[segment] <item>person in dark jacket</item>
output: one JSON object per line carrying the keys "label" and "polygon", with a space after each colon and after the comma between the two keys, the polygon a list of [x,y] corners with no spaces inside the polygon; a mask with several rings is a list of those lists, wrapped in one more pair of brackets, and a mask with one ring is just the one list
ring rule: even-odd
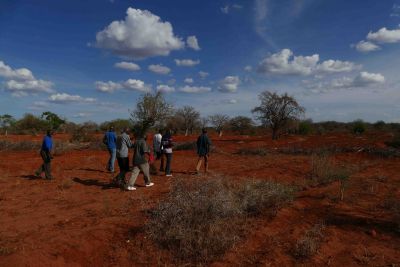
{"label": "person in dark jacket", "polygon": [[204,160],[205,171],[207,174],[208,170],[208,161],[211,143],[211,141],[207,135],[207,131],[204,127],[202,130],[202,134],[198,137],[196,144],[197,144],[197,153],[199,157],[198,160],[196,168],[196,173],[200,173],[199,172],[202,162],[203,158]]}
{"label": "person in dark jacket", "polygon": [[165,174],[167,176],[172,176],[171,171],[172,154],[173,142],[172,136],[170,130],[167,130],[165,134],[163,135],[161,140],[162,152],[161,160],[160,171],[164,171],[164,160],[166,157]]}
{"label": "person in dark jacket", "polygon": [[53,158],[51,152],[53,145],[52,137],[53,133],[51,130],[48,130],[46,135],[43,139],[43,140],[40,152],[41,158],[42,156],[43,163],[35,173],[36,176],[41,176],[42,173],[45,172],[45,177],[48,181],[53,179],[53,177],[51,173],[51,161]]}
{"label": "person in dark jacket", "polygon": [[119,186],[121,186],[125,185],[125,177],[127,172],[129,172],[129,149],[133,147],[129,134],[129,128],[124,128],[121,133],[121,135],[119,135],[117,139],[116,152],[117,160],[120,171],[118,175],[114,178],[114,182]]}
{"label": "person in dark jacket", "polygon": [[110,155],[110,157],[108,161],[107,166],[108,171],[113,172],[114,172],[114,166],[116,158],[116,140],[117,140],[113,125],[108,129],[110,130],[106,132],[103,139],[103,143],[106,145]]}

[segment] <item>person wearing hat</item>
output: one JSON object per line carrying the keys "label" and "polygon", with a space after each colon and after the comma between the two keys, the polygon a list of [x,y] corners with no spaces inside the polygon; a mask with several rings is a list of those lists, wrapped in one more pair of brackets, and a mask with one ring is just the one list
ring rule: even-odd
{"label": "person wearing hat", "polygon": [[52,137],[53,133],[53,131],[51,130],[47,130],[47,133],[43,140],[40,152],[41,158],[42,156],[43,163],[35,173],[36,176],[41,176],[42,173],[45,172],[45,179],[50,180],[54,179],[51,173],[51,161],[53,158],[51,152],[53,145]]}
{"label": "person wearing hat", "polygon": [[105,134],[103,139],[103,143],[106,145],[110,155],[107,165],[107,167],[108,171],[113,172],[114,172],[114,166],[116,158],[116,140],[117,140],[113,125],[112,127],[111,125],[109,129]]}

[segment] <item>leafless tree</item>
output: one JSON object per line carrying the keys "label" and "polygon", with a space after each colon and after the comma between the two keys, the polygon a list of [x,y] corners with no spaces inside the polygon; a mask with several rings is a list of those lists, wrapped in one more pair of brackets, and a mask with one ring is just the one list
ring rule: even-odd
{"label": "leafless tree", "polygon": [[135,130],[142,133],[146,131],[157,124],[163,123],[166,118],[171,114],[172,110],[172,105],[166,102],[164,97],[161,92],[154,93],[156,94],[148,93],[144,94],[138,101],[135,109],[131,113],[131,119],[134,124]]}
{"label": "leafless tree", "polygon": [[260,102],[261,100],[261,105],[254,108],[252,112],[256,114],[256,118],[261,121],[265,125],[271,127],[272,131],[272,139],[274,140],[278,139],[279,135],[279,130],[290,120],[296,120],[300,118],[304,113],[305,109],[298,104],[295,98],[290,96],[286,93],[282,95],[280,95],[274,92],[264,91],[259,96]]}
{"label": "leafless tree", "polygon": [[229,117],[226,115],[220,114],[217,114],[209,116],[209,121],[211,122],[212,126],[214,126],[220,137],[222,136],[223,132],[222,132],[224,127],[225,127],[229,120]]}
{"label": "leafless tree", "polygon": [[187,136],[190,130],[191,135],[193,132],[194,127],[195,129],[196,124],[199,124],[200,113],[190,106],[184,106],[176,111],[177,116],[182,118],[183,125],[182,125],[185,131],[185,136]]}

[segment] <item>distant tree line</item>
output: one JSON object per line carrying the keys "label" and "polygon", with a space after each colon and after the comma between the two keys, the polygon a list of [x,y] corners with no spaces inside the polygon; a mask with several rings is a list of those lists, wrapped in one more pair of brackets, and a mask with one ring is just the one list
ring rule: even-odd
{"label": "distant tree line", "polygon": [[383,131],[400,131],[400,123],[387,123],[380,121],[369,123],[359,120],[347,123],[334,121],[314,122],[309,119],[304,119],[304,108],[299,105],[294,97],[284,94],[280,95],[273,92],[265,91],[259,95],[260,105],[251,110],[258,124],[251,117],[241,116],[231,117],[225,114],[214,114],[203,118],[198,110],[188,105],[177,108],[167,102],[161,93],[147,93],[141,96],[133,110],[130,111],[130,118],[107,121],[99,124],[95,122],[89,121],[77,124],[49,111],[44,112],[39,116],[27,113],[19,120],[8,114],[0,115],[0,129],[2,134],[31,134],[35,135],[51,129],[61,133],[68,133],[73,135],[73,139],[79,141],[85,141],[91,133],[104,132],[112,126],[118,131],[128,127],[135,132],[155,131],[168,128],[175,134],[181,134],[188,135],[197,132],[202,128],[214,129],[221,137],[224,131],[228,131],[233,134],[245,135],[264,134],[266,129],[270,129],[272,138],[277,139],[284,134],[298,134],[302,135],[315,134],[321,134],[329,132],[351,132],[355,134],[362,134],[366,131],[376,130]]}

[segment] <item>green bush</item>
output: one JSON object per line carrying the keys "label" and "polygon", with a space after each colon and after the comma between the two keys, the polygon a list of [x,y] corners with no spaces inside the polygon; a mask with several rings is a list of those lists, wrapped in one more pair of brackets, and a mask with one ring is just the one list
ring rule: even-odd
{"label": "green bush", "polygon": [[301,121],[299,124],[298,129],[298,133],[301,135],[307,135],[312,133],[313,129],[312,122],[308,121]]}
{"label": "green bush", "polygon": [[359,134],[357,135],[363,134],[366,130],[366,124],[361,120],[357,120],[352,123],[352,132],[355,134]]}

